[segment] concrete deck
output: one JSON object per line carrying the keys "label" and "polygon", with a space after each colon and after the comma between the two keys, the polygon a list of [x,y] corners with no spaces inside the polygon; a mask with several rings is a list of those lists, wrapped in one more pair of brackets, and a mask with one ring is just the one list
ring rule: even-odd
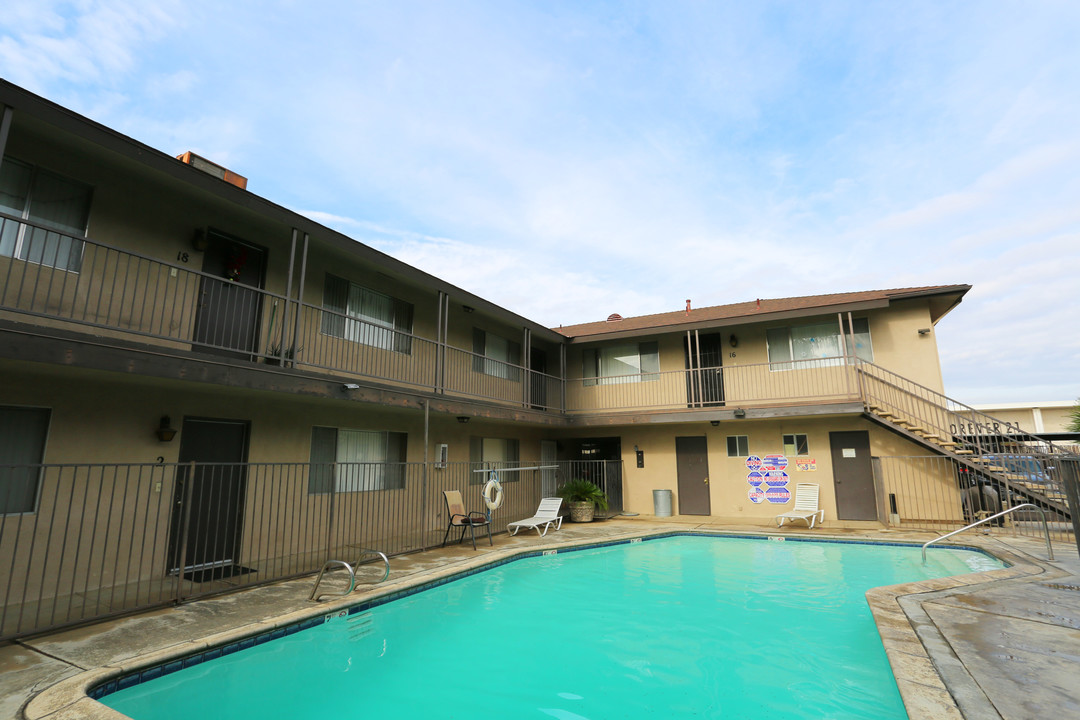
{"label": "concrete deck", "polygon": [[[1014,565],[1007,569],[870,590],[867,596],[911,720],[966,718],[970,720],[1080,717],[1080,563],[1075,545],[1055,544],[1056,562],[1047,562],[1043,541],[973,532],[960,536],[961,543],[980,546]],[[472,568],[517,552],[681,530],[715,531],[924,542],[934,535],[881,530],[865,530],[748,528],[692,521],[685,517],[666,519],[641,517],[578,525],[569,524],[541,539],[535,533],[496,537],[494,547],[481,544],[476,552],[467,544],[394,558],[389,580],[376,586],[361,585],[348,597],[315,604],[308,602],[312,578],[288,581],[0,646],[0,718],[67,720],[82,718],[115,720],[122,716],[85,696],[88,687],[132,669],[144,667],[355,604],[363,600]],[[381,567],[367,566],[360,574],[381,575]]]}

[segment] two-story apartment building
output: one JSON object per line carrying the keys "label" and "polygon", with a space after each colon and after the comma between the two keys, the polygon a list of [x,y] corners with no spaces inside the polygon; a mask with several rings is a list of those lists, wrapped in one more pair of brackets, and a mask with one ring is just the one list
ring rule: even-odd
{"label": "two-story apartment building", "polygon": [[874,466],[875,460],[932,454],[967,464],[959,436],[998,437],[1012,432],[946,402],[936,344],[936,326],[970,288],[955,285],[762,300],[549,329],[247,191],[243,178],[198,156],[164,154],[6,82],[0,82],[0,556],[0,592],[5,596],[1,637],[220,590],[220,581],[257,582],[316,570],[326,558],[372,546],[398,553],[438,543],[447,523],[439,490],[457,488],[479,510],[486,467],[541,468],[505,473],[507,503],[495,512],[496,523],[523,516],[567,477],[584,476],[604,486],[618,511],[652,513],[654,490],[671,490],[676,513],[759,525],[786,509],[798,481],[819,484],[827,521],[840,524],[899,522],[905,515],[953,522],[963,516],[954,473],[944,465],[915,471],[935,493],[932,502],[914,501]]}

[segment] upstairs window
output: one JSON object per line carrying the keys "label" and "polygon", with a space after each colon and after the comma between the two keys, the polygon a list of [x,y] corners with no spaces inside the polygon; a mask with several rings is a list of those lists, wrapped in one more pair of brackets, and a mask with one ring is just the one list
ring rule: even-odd
{"label": "upstairs window", "polygon": [[[785,370],[809,367],[821,367],[841,364],[843,353],[841,349],[840,331],[837,321],[807,325],[776,328],[767,330],[768,352],[771,370]],[[853,332],[844,331],[849,353],[860,359],[873,362],[873,355],[868,320],[864,318],[853,319]]]}
{"label": "upstairs window", "polygon": [[336,492],[354,492],[405,488],[407,437],[405,433],[314,427],[312,431],[309,482],[309,494]]}
{"label": "upstairs window", "polygon": [[322,333],[361,344],[405,354],[411,354],[411,336],[413,317],[413,305],[327,273],[324,288],[324,308],[333,312],[322,314]]}
{"label": "upstairs window", "polygon": [[473,329],[473,371],[520,383],[521,344],[478,328]]}
{"label": "upstairs window", "polygon": [[72,236],[85,236],[90,208],[91,187],[78,182],[5,156],[0,167],[0,211],[41,227],[34,227],[7,219],[0,219],[0,255],[17,258],[63,270],[78,272],[80,268],[84,243]]}
{"label": "upstairs window", "polygon": [[583,350],[583,369],[584,386],[620,384],[654,381],[659,379],[659,359],[657,342],[643,342]]}

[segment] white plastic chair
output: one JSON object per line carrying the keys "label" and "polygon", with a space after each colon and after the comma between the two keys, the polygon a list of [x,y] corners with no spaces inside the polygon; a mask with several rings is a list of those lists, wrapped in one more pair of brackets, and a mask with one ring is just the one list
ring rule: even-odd
{"label": "white plastic chair", "polygon": [[778,527],[782,527],[785,520],[802,520],[807,522],[809,528],[813,528],[816,520],[820,525],[824,519],[824,510],[819,508],[819,488],[817,484],[801,483],[796,486],[795,504],[793,510],[776,516]]}
{"label": "white plastic chair", "polygon": [[527,519],[508,523],[507,528],[511,536],[516,535],[520,529],[536,529],[542,538],[553,525],[560,530],[562,518],[559,513],[563,498],[554,498],[543,498],[534,516]]}

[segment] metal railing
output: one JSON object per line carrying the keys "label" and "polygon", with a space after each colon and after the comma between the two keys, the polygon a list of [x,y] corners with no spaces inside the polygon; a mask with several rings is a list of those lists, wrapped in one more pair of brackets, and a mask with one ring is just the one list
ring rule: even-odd
{"label": "metal railing", "polygon": [[567,411],[573,413],[638,410],[682,410],[700,408],[745,407],[810,403],[857,402],[859,397],[851,367],[840,358],[820,359],[724,366],[601,377],[567,379]]}
{"label": "metal railing", "polygon": [[922,549],[922,563],[926,565],[926,549],[933,544],[971,529],[1004,517],[1024,508],[1032,508],[1040,514],[1045,539],[1048,561],[1054,561],[1054,557],[1046,514],[1041,508],[1033,504],[1025,503],[1007,509],[972,523],[962,528],[940,536],[923,544]]}
{"label": "metal railing", "polygon": [[[435,463],[335,463],[163,464],[79,464],[0,466],[0,543],[0,640],[317,572],[328,559],[356,557],[362,548],[378,548],[390,556],[439,546],[447,521],[442,490],[460,490],[468,510],[484,511],[482,463],[451,463],[438,468]],[[510,521],[533,515],[541,497],[552,494],[567,479],[586,475],[604,483],[621,507],[621,461],[557,462],[556,469],[508,473],[503,477],[504,503],[491,515],[495,531],[502,531]],[[28,495],[15,478],[37,480]]]}
{"label": "metal railing", "polygon": [[561,411],[562,379],[523,366],[488,358],[452,346],[201,271],[95,241],[87,237],[63,234],[0,212],[0,236],[15,249],[14,238],[21,238],[15,255],[0,255],[0,310],[36,318],[39,325],[61,328],[94,328],[101,337],[136,339],[169,350],[204,351],[268,365],[332,372],[348,379],[370,379],[393,385],[551,411]]}
{"label": "metal railing", "polygon": [[[1074,527],[1070,520],[1069,506],[1057,484],[1040,487],[1025,481],[1014,481],[1000,474],[972,471],[968,465],[953,458],[939,455],[920,456],[891,456],[874,458],[875,495],[878,501],[878,520],[890,527],[944,532],[992,517],[999,521],[994,531],[1023,536],[1038,537],[1038,519],[1045,516],[1053,540],[1075,542]],[[1003,519],[998,513],[1019,508],[1024,509]]]}

